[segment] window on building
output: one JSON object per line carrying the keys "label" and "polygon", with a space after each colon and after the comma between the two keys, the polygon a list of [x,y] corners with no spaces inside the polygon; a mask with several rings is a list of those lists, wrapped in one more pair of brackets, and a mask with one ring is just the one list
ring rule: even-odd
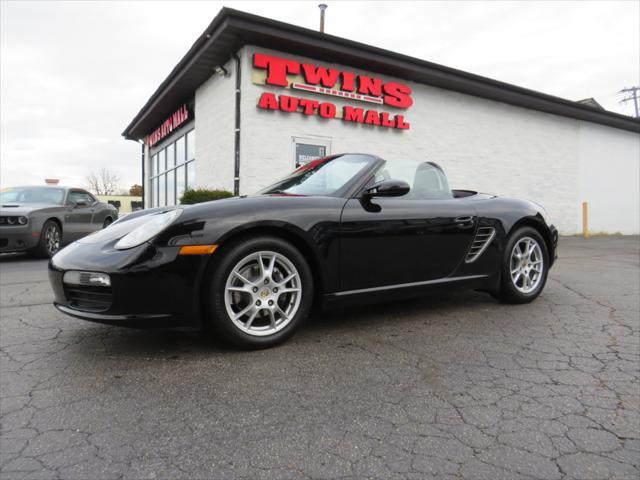
{"label": "window on building", "polygon": [[166,159],[167,169],[172,169],[175,165],[175,149],[174,144],[170,144],[165,150],[166,154]]}
{"label": "window on building", "polygon": [[154,155],[151,160],[151,175],[153,176],[157,175],[158,171],[158,163],[157,155]]}
{"label": "window on building", "polygon": [[187,157],[186,158],[187,160],[191,160],[195,158],[195,130],[191,130],[193,131],[188,132],[186,136]]}
{"label": "window on building", "polygon": [[158,205],[156,206],[166,206],[166,200],[165,196],[166,190],[166,178],[164,174],[163,174],[158,177],[159,188]]}
{"label": "window on building", "polygon": [[185,190],[185,185],[186,177],[185,166],[183,165],[176,168],[176,199],[178,203]]}
{"label": "window on building", "polygon": [[191,161],[191,162],[187,163],[186,187],[186,189],[191,189],[195,188],[195,162]]}
{"label": "window on building", "polygon": [[195,131],[193,129],[182,136],[151,157],[150,181],[151,189],[151,207],[178,205],[185,190],[191,188],[195,188]]}
{"label": "window on building", "polygon": [[158,185],[159,181],[158,177],[152,179],[154,195],[153,199],[152,206],[158,206],[159,196],[159,190]]}
{"label": "window on building", "polygon": [[176,205],[175,178],[175,170],[169,170],[166,174],[166,192],[167,196],[166,203],[168,205]]}
{"label": "window on building", "polygon": [[182,137],[177,140],[175,144],[176,154],[176,160],[177,164],[181,164],[185,162],[186,158],[185,141],[185,139],[186,138]]}

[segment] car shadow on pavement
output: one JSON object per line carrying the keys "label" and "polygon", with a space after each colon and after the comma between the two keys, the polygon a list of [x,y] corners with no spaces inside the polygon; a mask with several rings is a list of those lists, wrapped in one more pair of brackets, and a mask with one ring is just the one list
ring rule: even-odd
{"label": "car shadow on pavement", "polygon": [[15,253],[0,253],[0,264],[4,263],[25,262],[41,262],[45,259],[35,257],[23,252],[17,252]]}
{"label": "car shadow on pavement", "polygon": [[[284,344],[294,348],[313,342],[329,341],[371,330],[392,336],[405,335],[413,328],[417,329],[427,323],[431,325],[446,322],[463,307],[473,309],[495,305],[496,301],[488,295],[474,292],[445,292],[416,298],[370,305],[325,310],[315,307],[308,320],[296,334]],[[168,360],[179,360],[200,358],[213,355],[248,354],[252,352],[226,344],[209,331],[158,329],[139,329],[105,326],[93,326],[77,331],[77,336],[87,336],[85,340],[79,339],[76,352],[94,357],[101,352],[110,357]]]}

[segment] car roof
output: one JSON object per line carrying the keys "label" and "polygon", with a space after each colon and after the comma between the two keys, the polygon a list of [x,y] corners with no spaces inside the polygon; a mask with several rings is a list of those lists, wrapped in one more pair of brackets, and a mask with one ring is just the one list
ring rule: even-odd
{"label": "car roof", "polygon": [[82,187],[78,187],[59,185],[18,185],[20,186],[6,187],[8,188],[12,188],[16,189],[23,188],[41,188],[58,189],[62,189],[67,190],[74,189],[86,191],[89,193],[87,189]]}

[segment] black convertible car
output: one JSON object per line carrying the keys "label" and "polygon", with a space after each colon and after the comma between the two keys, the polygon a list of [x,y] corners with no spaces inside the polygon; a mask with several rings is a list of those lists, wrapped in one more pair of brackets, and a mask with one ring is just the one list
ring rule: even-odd
{"label": "black convertible car", "polygon": [[374,301],[415,295],[432,288],[463,287],[485,291],[508,303],[530,302],[540,294],[556,255],[557,230],[547,222],[545,209],[530,201],[507,199],[465,190],[451,190],[441,167],[431,162],[387,161],[368,154],[341,154],[310,162],[257,195],[216,201],[185,207],[158,208],[130,214],[103,230],[79,240],[57,253],[49,263],[50,278],[55,294],[55,306],[64,313],[87,320],[125,326],[205,326],[239,346],[254,348],[276,345],[291,336],[307,316],[314,300],[327,304]]}

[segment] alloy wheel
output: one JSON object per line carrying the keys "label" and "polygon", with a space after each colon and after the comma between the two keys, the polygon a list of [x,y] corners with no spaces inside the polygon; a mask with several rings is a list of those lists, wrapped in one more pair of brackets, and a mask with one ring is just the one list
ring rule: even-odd
{"label": "alloy wheel", "polygon": [[60,233],[58,227],[52,223],[47,228],[45,232],[45,243],[47,252],[51,255],[55,254],[59,250],[60,246]]}
{"label": "alloy wheel", "polygon": [[284,255],[271,251],[259,251],[246,256],[233,267],[226,281],[224,296],[226,312],[236,327],[247,334],[255,336],[268,336],[282,330],[292,321],[300,306],[302,295],[302,287],[299,273],[294,264]]}
{"label": "alloy wheel", "polygon": [[543,277],[543,273],[545,267],[541,248],[538,242],[533,238],[527,236],[519,239],[514,246],[511,253],[510,262],[510,271],[512,283],[519,292],[526,294],[533,292],[537,289]]}

